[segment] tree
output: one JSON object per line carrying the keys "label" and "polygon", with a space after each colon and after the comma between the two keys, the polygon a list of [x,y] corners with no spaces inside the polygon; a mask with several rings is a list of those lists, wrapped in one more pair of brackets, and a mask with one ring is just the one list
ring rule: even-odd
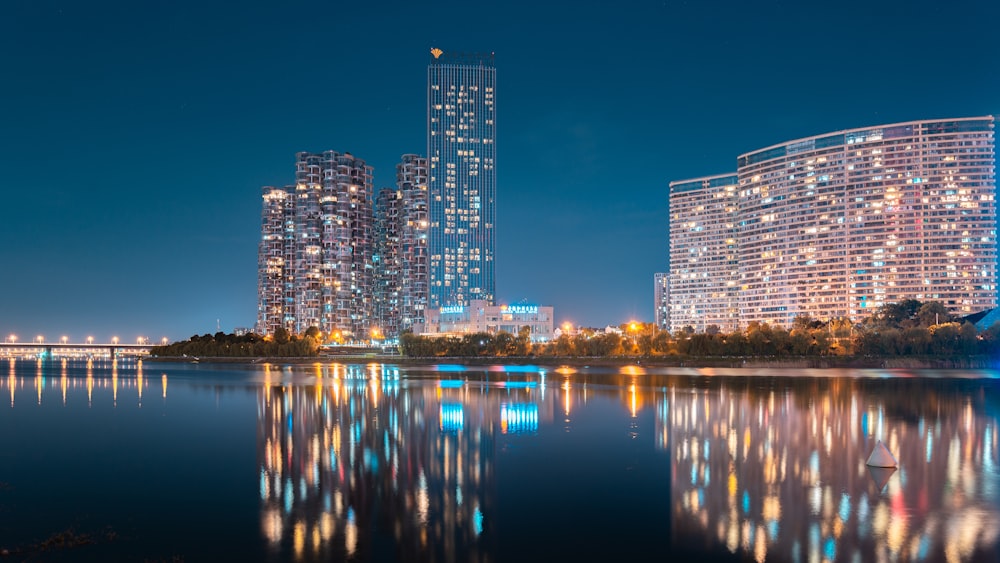
{"label": "tree", "polygon": [[531,348],[530,334],[531,330],[529,326],[526,325],[519,328],[518,335],[515,340],[515,355],[520,356],[528,356],[530,352]]}
{"label": "tree", "polygon": [[921,326],[928,327],[942,323],[946,323],[951,322],[951,315],[945,306],[941,302],[933,301],[922,304],[916,314]]}

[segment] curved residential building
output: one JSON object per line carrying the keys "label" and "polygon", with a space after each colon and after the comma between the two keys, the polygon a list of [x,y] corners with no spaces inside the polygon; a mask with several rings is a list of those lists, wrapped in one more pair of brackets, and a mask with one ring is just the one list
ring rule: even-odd
{"label": "curved residential building", "polygon": [[717,325],[722,331],[729,332],[736,330],[738,323],[737,297],[739,278],[739,266],[737,260],[737,201],[738,179],[734,173],[673,182],[669,185],[670,229],[670,268],[668,284],[669,305],[665,315],[669,320],[670,329],[675,331],[688,327],[703,333],[709,325]]}
{"label": "curved residential building", "polygon": [[[860,320],[884,304],[910,299],[941,302],[955,314],[967,314],[996,307],[997,244],[996,237],[994,117],[917,121],[847,130],[791,141],[738,156],[738,207],[739,315],[742,324],[755,320],[789,327],[800,313],[822,320],[839,317]],[[672,256],[671,283],[685,256]]]}

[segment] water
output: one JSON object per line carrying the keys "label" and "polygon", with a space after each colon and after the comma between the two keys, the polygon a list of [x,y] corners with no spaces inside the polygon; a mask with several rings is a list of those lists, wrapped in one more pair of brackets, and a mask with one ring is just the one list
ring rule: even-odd
{"label": "water", "polygon": [[[1000,561],[1000,450],[997,443],[1000,381],[994,371],[758,370],[533,367],[529,366],[259,365],[4,361],[0,381],[0,415],[0,544],[14,561],[510,561],[741,560],[804,562],[839,561]],[[879,439],[900,462],[896,471],[874,470],[864,464]]]}

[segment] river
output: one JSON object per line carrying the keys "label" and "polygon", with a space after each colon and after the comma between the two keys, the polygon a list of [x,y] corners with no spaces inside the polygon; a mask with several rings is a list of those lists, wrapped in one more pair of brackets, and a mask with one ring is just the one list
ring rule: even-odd
{"label": "river", "polygon": [[[425,561],[464,562],[709,560],[814,562],[829,561],[997,561],[1000,550],[1000,453],[996,438],[1000,407],[1000,373],[990,370],[656,368],[639,366],[419,365],[318,363],[311,365],[4,360],[0,377],[0,548],[10,561]],[[880,440],[899,463],[896,469],[876,469],[865,464]]]}

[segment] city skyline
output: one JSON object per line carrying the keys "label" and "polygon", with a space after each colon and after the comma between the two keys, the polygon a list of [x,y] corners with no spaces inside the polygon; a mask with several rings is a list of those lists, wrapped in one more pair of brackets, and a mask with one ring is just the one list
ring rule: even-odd
{"label": "city skyline", "polygon": [[284,185],[296,152],[347,151],[373,166],[375,191],[392,185],[400,155],[425,151],[425,63],[430,47],[496,54],[502,84],[497,181],[497,303],[527,301],[554,306],[557,323],[592,326],[653,320],[653,274],[666,270],[668,182],[732,171],[731,156],[811,134],[897,122],[998,113],[997,45],[989,38],[1000,7],[988,2],[909,2],[818,4],[789,8],[779,3],[698,5],[644,2],[611,11],[600,2],[507,5],[490,9],[489,26],[458,25],[481,10],[442,5],[330,6],[312,2],[294,9],[252,2],[233,10],[225,4],[181,2],[161,7],[102,2],[81,6],[51,2],[18,3],[4,8],[1,67],[13,86],[0,93],[0,122],[5,123],[0,180],[6,188],[8,213],[0,228],[8,274],[0,309],[0,333],[50,339],[171,338],[254,326],[256,312],[256,256],[260,227],[260,185]]}

